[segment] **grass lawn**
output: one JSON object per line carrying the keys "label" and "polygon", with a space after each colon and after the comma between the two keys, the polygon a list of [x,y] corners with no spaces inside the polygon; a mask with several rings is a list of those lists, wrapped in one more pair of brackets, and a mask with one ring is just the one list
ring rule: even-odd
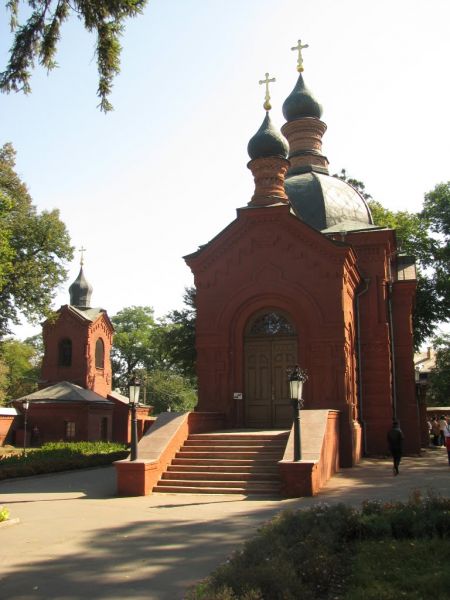
{"label": "grass lawn", "polygon": [[352,562],[352,572],[347,582],[346,593],[341,597],[346,600],[397,600],[404,597],[410,600],[448,600],[450,596],[450,584],[449,580],[450,562],[450,539],[415,540],[386,540],[361,542],[356,545],[354,558]]}

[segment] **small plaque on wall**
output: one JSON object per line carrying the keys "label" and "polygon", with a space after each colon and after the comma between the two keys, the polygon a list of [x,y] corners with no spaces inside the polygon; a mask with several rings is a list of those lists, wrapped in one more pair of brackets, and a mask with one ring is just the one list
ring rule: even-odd
{"label": "small plaque on wall", "polygon": [[243,395],[242,392],[234,392],[233,397],[236,400],[241,400],[243,399]]}

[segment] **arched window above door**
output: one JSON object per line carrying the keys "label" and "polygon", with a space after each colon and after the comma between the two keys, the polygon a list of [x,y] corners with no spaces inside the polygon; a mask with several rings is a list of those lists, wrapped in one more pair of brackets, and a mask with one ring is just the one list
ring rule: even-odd
{"label": "arched window above door", "polygon": [[274,335],[291,336],[296,335],[295,328],[285,316],[275,311],[271,311],[259,315],[250,322],[247,331],[248,336]]}

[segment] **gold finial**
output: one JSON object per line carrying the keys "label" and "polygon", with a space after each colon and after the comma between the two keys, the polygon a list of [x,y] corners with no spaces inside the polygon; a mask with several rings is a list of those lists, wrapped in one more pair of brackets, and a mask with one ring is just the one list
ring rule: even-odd
{"label": "gold finial", "polygon": [[302,45],[300,40],[298,40],[298,42],[297,46],[291,48],[292,51],[298,50],[297,69],[297,71],[300,73],[304,71],[303,63],[302,50],[302,49],[307,48],[310,46],[307,44]]}
{"label": "gold finial", "polygon": [[84,253],[86,250],[87,249],[82,246],[79,250],[80,254],[81,252],[80,262],[80,266],[83,266],[84,262]]}
{"label": "gold finial", "polygon": [[274,78],[269,79],[269,73],[265,73],[265,80],[261,80],[260,79],[259,84],[265,84],[266,86],[265,101],[263,106],[267,112],[268,111],[272,108],[272,107],[270,103],[269,84],[269,83],[274,82],[277,80]]}

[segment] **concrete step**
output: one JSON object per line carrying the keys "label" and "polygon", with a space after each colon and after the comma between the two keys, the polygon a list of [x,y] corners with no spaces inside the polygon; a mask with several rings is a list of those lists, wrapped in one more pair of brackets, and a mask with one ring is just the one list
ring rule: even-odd
{"label": "concrete step", "polygon": [[[277,474],[279,471],[278,467],[271,462],[263,466],[255,466],[251,460],[248,465],[231,465],[222,461],[218,464],[212,465],[196,464],[198,463],[192,459],[191,464],[180,464],[172,463],[166,470],[176,472],[203,472],[207,473],[209,472],[248,473]],[[180,459],[176,459],[178,463]]]}
{"label": "concrete step", "polygon": [[200,465],[205,467],[212,466],[218,466],[225,465],[227,469],[232,466],[241,467],[257,466],[259,468],[276,465],[277,461],[272,458],[266,459],[260,459],[256,460],[248,459],[233,459],[225,458],[227,459],[205,458],[200,459],[199,457],[188,458],[182,455],[173,459],[171,465]]}
{"label": "concrete step", "polygon": [[282,459],[287,439],[287,434],[262,434],[258,432],[246,434],[236,434],[228,432],[190,435],[154,488],[153,492],[187,493],[266,494],[277,495],[280,491],[280,480],[277,462]]}
{"label": "concrete step", "polygon": [[278,441],[269,441],[254,439],[237,440],[233,438],[201,439],[192,439],[190,438],[184,442],[184,447],[192,447],[190,446],[201,447],[205,446],[212,447],[228,447],[232,446],[243,447],[249,447],[273,449],[275,448],[284,449],[286,444],[277,440]]}
{"label": "concrete step", "polygon": [[233,472],[229,473],[225,471],[216,472],[206,471],[208,472],[194,471],[176,471],[170,470],[163,473],[162,478],[164,480],[182,480],[211,481],[222,480],[239,482],[242,481],[279,481],[279,475],[275,472],[270,474],[265,472],[257,473],[239,473]]}
{"label": "concrete step", "polygon": [[176,453],[175,457],[178,458],[211,459],[225,459],[230,458],[241,459],[265,459],[280,460],[282,456],[279,452],[272,453],[268,452],[254,452],[246,450],[244,451],[235,449],[227,451],[225,450],[218,451],[214,450],[195,450],[189,449],[189,452],[183,449]]}

